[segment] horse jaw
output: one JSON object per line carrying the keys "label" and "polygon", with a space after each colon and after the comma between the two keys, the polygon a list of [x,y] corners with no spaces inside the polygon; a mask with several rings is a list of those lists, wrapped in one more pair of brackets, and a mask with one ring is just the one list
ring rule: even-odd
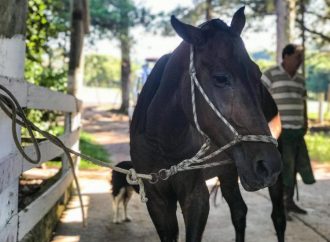
{"label": "horse jaw", "polygon": [[279,112],[269,123],[268,121],[268,125],[272,135],[274,138],[278,139],[281,133],[282,128],[281,123]]}

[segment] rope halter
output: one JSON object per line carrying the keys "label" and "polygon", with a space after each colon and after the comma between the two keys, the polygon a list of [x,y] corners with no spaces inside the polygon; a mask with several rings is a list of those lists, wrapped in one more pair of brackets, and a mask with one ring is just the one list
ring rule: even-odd
{"label": "rope halter", "polygon": [[[194,64],[194,53],[193,46],[191,46],[190,51],[190,58],[189,71],[191,82],[191,96],[193,115],[194,123],[199,133],[204,137],[205,141],[197,153],[191,158],[183,160],[179,164],[172,166],[168,169],[163,169],[157,172],[159,179],[163,180],[167,180],[171,176],[175,174],[180,171],[196,169],[201,169],[232,163],[230,159],[204,164],[200,164],[218,155],[227,149],[239,143],[243,142],[258,142],[271,143],[277,146],[278,144],[276,139],[271,136],[265,135],[240,135],[237,131],[228,121],[214,105],[206,94],[204,90],[201,86],[196,76],[196,70]],[[201,129],[198,121],[196,109],[195,85],[199,91],[204,99],[211,108],[216,115],[234,135],[234,139],[228,143],[209,154],[206,153],[210,150],[211,140]]]}

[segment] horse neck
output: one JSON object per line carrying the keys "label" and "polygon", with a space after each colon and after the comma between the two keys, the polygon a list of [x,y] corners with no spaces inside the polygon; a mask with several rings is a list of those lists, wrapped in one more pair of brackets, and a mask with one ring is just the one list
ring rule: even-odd
{"label": "horse neck", "polygon": [[[181,70],[187,70],[189,63],[189,45],[183,42],[176,50],[169,61],[164,72],[160,86],[148,110],[147,130],[146,128],[147,136],[157,142],[161,149],[174,156],[177,156],[177,152],[183,155],[189,154],[195,151],[195,145],[192,145],[192,140],[197,141],[199,140],[193,137],[197,134],[196,133],[190,124],[182,108],[182,103],[180,89],[180,81],[184,74]],[[197,142],[196,147],[200,144]]]}

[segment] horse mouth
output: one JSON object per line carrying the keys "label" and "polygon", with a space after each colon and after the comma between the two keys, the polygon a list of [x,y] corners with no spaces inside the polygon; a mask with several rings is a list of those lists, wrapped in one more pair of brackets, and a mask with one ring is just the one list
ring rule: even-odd
{"label": "horse mouth", "polygon": [[275,178],[271,179],[271,181],[266,183],[267,182],[260,183],[252,182],[248,182],[245,176],[240,176],[240,180],[243,187],[246,191],[254,192],[255,191],[271,186],[275,184],[277,179]]}

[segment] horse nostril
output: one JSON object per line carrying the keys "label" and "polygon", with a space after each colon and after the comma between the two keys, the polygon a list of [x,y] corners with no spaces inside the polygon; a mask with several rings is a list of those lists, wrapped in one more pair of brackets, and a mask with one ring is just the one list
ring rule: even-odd
{"label": "horse nostril", "polygon": [[270,175],[269,172],[268,167],[267,169],[266,162],[263,160],[258,160],[257,162],[256,169],[256,173],[261,177],[266,178]]}

